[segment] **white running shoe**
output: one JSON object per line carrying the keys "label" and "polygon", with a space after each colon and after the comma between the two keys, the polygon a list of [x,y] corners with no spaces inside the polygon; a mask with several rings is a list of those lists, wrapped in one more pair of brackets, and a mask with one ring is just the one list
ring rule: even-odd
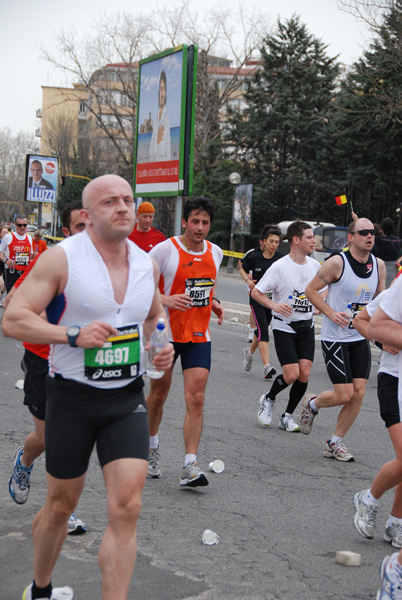
{"label": "white running shoe", "polygon": [[181,475],[180,486],[194,487],[201,486],[207,486],[209,483],[205,473],[201,470],[197,463],[197,462],[192,461],[185,466]]}
{"label": "white running shoe", "polygon": [[263,370],[265,380],[269,380],[273,377],[272,376],[276,374],[276,369],[273,367],[268,363],[268,364],[264,366],[264,372]]}
{"label": "white running shoe", "polygon": [[266,427],[270,427],[272,422],[272,416],[275,403],[268,399],[266,399],[266,395],[264,393],[260,398],[260,407],[258,413],[258,420],[260,424]]}
{"label": "white running shoe", "polygon": [[87,532],[87,526],[85,522],[84,522],[80,519],[78,517],[75,513],[72,513],[68,520],[68,535],[81,535]]}
{"label": "white running shoe", "polygon": [[370,539],[374,538],[375,528],[375,520],[378,509],[378,505],[366,503],[363,498],[366,490],[364,490],[355,494],[353,500],[354,507],[355,509],[354,524],[359,534],[363,537]]}
{"label": "white running shoe", "polygon": [[158,448],[149,449],[148,459],[148,463],[147,478],[161,478],[160,456],[159,449],[159,445]]}
{"label": "white running shoe", "polygon": [[353,455],[349,452],[341,440],[335,443],[331,443],[328,439],[324,452],[324,456],[328,458],[333,458],[339,461],[344,462],[352,462],[355,460]]}
{"label": "white running shoe", "polygon": [[398,523],[392,523],[386,527],[384,535],[384,541],[392,544],[392,546],[399,549],[402,548],[402,525]]}
{"label": "white running shoe", "polygon": [[[73,589],[67,586],[60,588],[53,588],[50,600],[73,600]],[[22,596],[22,600],[32,600],[32,592],[31,592],[33,584],[30,584],[24,591]]]}
{"label": "white running shoe", "polygon": [[250,371],[252,367],[253,360],[253,356],[248,348],[244,348],[243,353],[244,358],[243,361],[243,367],[246,372]]}
{"label": "white running shoe", "polygon": [[248,343],[252,343],[254,338],[254,329],[249,328],[246,337],[246,342]]}
{"label": "white running shoe", "polygon": [[300,432],[300,430],[299,426],[295,423],[291,414],[289,413],[284,413],[281,417],[280,419],[279,428],[280,429],[290,432]]}
{"label": "white running shoe", "polygon": [[308,435],[311,431],[313,424],[314,419],[318,413],[314,413],[310,407],[309,403],[311,399],[315,399],[317,397],[313,394],[305,394],[302,404],[302,408],[301,412],[299,416],[298,423],[300,430],[303,434]]}

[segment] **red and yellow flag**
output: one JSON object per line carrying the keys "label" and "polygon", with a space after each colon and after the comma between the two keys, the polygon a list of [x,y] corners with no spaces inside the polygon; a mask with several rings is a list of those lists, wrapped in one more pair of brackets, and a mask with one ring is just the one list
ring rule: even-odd
{"label": "red and yellow flag", "polygon": [[342,195],[342,196],[335,197],[336,204],[339,205],[347,204],[347,199],[346,195]]}

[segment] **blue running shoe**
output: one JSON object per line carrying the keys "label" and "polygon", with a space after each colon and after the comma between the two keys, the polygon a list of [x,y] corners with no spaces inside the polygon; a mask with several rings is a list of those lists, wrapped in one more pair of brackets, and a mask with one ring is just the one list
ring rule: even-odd
{"label": "blue running shoe", "polygon": [[28,469],[23,467],[20,462],[20,459],[23,453],[23,447],[19,447],[16,452],[14,458],[14,469],[9,481],[9,491],[12,498],[17,504],[23,504],[27,501],[30,489],[30,478],[33,467],[32,464]]}
{"label": "blue running shoe", "polygon": [[380,573],[381,587],[377,593],[376,600],[402,600],[402,579],[394,567],[394,564],[398,556],[398,553],[394,553],[393,555],[385,557],[382,562],[380,568]]}

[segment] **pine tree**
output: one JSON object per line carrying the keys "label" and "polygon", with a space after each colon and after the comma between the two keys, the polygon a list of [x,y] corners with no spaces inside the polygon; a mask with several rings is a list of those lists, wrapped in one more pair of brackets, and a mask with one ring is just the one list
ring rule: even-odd
{"label": "pine tree", "polygon": [[396,1],[393,7],[385,17],[376,37],[344,81],[337,101],[338,117],[335,122],[337,139],[336,152],[340,175],[355,185],[364,186],[368,189],[374,185],[386,188],[393,182],[395,187],[400,187],[402,180],[402,168],[400,158],[400,150],[402,143],[402,2]]}
{"label": "pine tree", "polygon": [[261,66],[250,81],[245,97],[248,106],[242,114],[233,112],[230,116],[230,143],[234,146],[236,159],[241,160],[261,191],[273,182],[294,181],[321,181],[324,173],[327,169],[330,152],[330,141],[328,137],[328,126],[332,113],[332,103],[339,67],[336,58],[329,58],[326,53],[326,46],[317,38],[310,34],[296,15],[283,23],[279,18],[276,32],[266,37],[261,52]]}

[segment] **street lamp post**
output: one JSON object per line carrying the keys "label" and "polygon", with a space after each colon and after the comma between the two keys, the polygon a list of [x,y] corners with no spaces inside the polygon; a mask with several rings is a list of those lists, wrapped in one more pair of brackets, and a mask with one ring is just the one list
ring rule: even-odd
{"label": "street lamp post", "polygon": [[[240,184],[241,178],[240,174],[236,172],[232,172],[229,177],[229,182],[234,186],[233,199],[235,196],[236,186]],[[229,250],[233,253],[234,241],[234,202],[233,200],[232,213],[231,227],[230,240],[230,245]],[[227,273],[232,274],[233,272],[233,256],[229,256],[227,267]]]}

